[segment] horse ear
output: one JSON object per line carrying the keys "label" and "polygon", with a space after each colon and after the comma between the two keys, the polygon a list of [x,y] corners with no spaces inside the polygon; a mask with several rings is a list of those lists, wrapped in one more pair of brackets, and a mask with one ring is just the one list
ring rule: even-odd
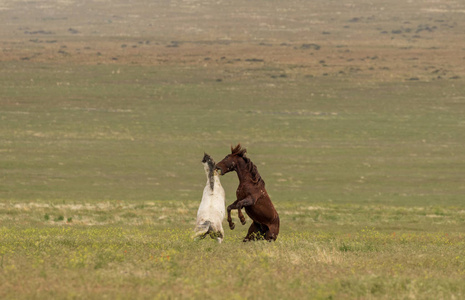
{"label": "horse ear", "polygon": [[241,147],[241,146],[240,142],[236,147],[233,148],[232,144],[231,147],[231,154],[236,154],[240,151]]}
{"label": "horse ear", "polygon": [[246,149],[241,147],[241,146],[240,142],[234,149],[231,145],[231,153],[234,155],[243,156],[246,152],[247,150]]}

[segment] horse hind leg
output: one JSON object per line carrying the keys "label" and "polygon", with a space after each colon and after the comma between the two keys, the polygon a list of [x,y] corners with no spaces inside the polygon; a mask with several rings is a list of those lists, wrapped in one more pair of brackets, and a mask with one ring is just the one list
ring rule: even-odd
{"label": "horse hind leg", "polygon": [[200,224],[198,224],[194,230],[194,234],[192,236],[193,239],[197,241],[197,240],[204,239],[206,236],[210,231],[211,222],[209,221],[205,221],[204,223]]}
{"label": "horse hind leg", "polygon": [[251,226],[250,226],[247,234],[243,241],[244,242],[252,241],[257,240],[263,239],[265,232],[264,228],[261,227],[264,226],[256,222],[252,222]]}
{"label": "horse hind leg", "polygon": [[208,233],[206,232],[195,232],[192,237],[193,240],[196,241],[200,240],[205,238]]}
{"label": "horse hind leg", "polygon": [[276,240],[279,233],[279,226],[277,225],[272,225],[268,227],[268,229],[265,234],[265,238],[266,240],[271,242]]}
{"label": "horse hind leg", "polygon": [[265,236],[265,240],[269,241],[270,242],[275,241],[277,237],[277,235],[273,232],[269,230],[269,231],[266,232]]}
{"label": "horse hind leg", "polygon": [[218,243],[222,243],[222,242],[224,238],[224,232],[221,230],[220,232],[219,230],[216,236],[216,239]]}
{"label": "horse hind leg", "polygon": [[214,227],[212,231],[209,232],[211,238],[217,240],[218,243],[221,243],[223,241],[224,237],[224,232],[222,226],[218,227]]}
{"label": "horse hind leg", "polygon": [[255,221],[254,223],[253,221],[248,230],[248,232],[246,236],[243,240],[243,242],[247,242],[255,239],[255,235],[254,234],[256,231],[257,230],[255,226]]}

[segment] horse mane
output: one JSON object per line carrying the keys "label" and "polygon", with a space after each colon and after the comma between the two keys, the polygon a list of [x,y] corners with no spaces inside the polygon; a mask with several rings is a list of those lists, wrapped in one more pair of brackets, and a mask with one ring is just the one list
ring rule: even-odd
{"label": "horse mane", "polygon": [[216,165],[214,161],[209,155],[204,152],[204,157],[202,161],[203,163],[207,163],[209,169],[208,176],[209,181],[211,190],[213,191],[214,189],[214,169]]}
{"label": "horse mane", "polygon": [[259,173],[255,164],[247,157],[245,155],[247,151],[245,148],[242,148],[240,142],[234,149],[231,145],[231,155],[241,157],[245,161],[247,170],[248,170],[252,177],[252,181],[255,183],[263,182],[263,186],[265,183]]}

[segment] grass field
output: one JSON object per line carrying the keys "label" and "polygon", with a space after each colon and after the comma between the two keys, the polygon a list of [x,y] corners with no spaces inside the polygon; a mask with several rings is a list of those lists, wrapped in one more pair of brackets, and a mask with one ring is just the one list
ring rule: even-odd
{"label": "grass field", "polygon": [[[186,1],[54,1],[0,1],[0,231],[0,299],[284,299],[460,299],[465,297],[465,65],[465,5],[454,1],[383,1]],[[240,143],[248,149],[248,156],[257,166],[281,218],[281,230],[277,242],[241,243],[248,227],[238,225],[233,232],[225,224],[226,238],[221,245],[209,239],[194,243],[190,238],[206,179],[200,162],[205,151],[218,161],[229,153],[230,145]],[[236,175],[222,176],[228,204],[235,201]]]}

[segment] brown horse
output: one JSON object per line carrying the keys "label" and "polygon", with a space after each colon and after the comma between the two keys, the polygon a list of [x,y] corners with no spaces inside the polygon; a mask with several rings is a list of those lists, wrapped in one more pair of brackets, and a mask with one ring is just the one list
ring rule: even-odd
{"label": "brown horse", "polygon": [[239,185],[236,192],[237,200],[232,204],[227,207],[229,227],[232,230],[235,226],[231,218],[231,209],[238,209],[238,215],[243,225],[245,224],[245,219],[240,209],[244,207],[247,214],[253,221],[243,242],[263,238],[269,241],[275,241],[278,235],[280,223],[279,216],[265,188],[265,183],[258,172],[257,168],[245,155],[246,151],[239,143],[235,148],[231,147],[231,153],[216,165],[216,168],[222,176],[231,171],[236,171],[239,179]]}

